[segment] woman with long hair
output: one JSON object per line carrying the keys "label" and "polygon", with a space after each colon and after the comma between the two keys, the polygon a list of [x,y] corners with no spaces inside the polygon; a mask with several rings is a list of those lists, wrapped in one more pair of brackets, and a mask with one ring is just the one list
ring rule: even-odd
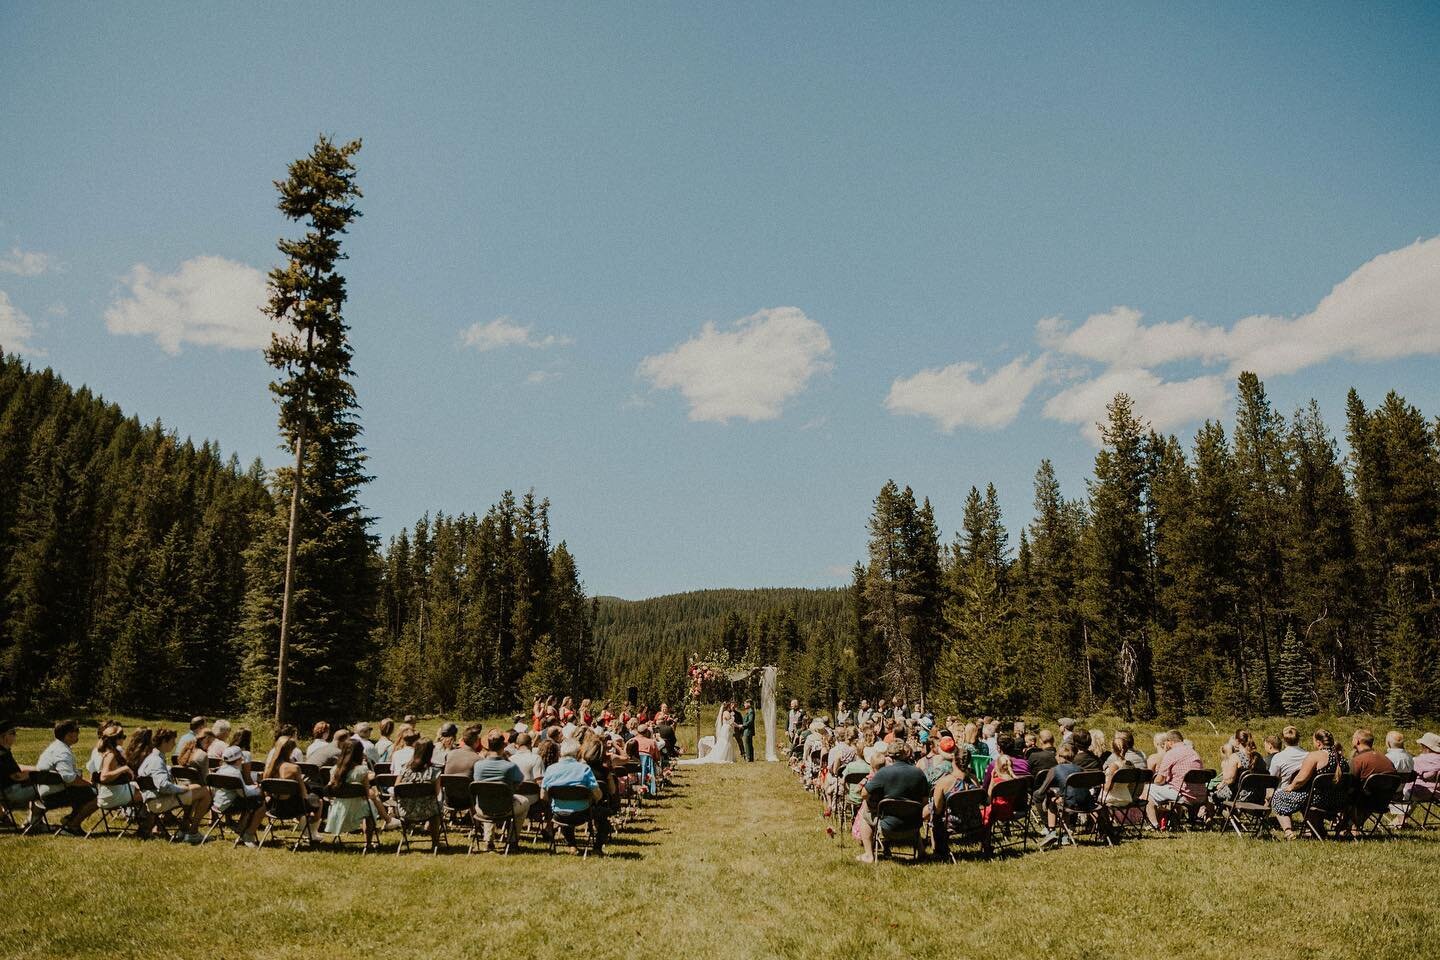
{"label": "woman with long hair", "polygon": [[253,735],[251,729],[247,727],[240,727],[233,732],[229,742],[230,746],[238,746],[242,750],[243,762],[242,770],[249,772],[253,761],[252,746]]}
{"label": "woman with long hair", "polygon": [[[437,797],[433,794],[427,797],[405,798],[396,797],[395,803],[401,819],[410,822],[425,822],[435,848],[439,845],[442,812]],[[397,772],[396,785],[410,783],[435,783],[436,771],[432,764],[434,742],[425,737],[415,744],[411,758]]]}
{"label": "woman with long hair", "polygon": [[1310,794],[1313,790],[1326,808],[1336,809],[1340,780],[1349,769],[1348,762],[1337,747],[1333,736],[1327,729],[1319,728],[1313,734],[1313,748],[1305,757],[1291,782],[1277,789],[1271,799],[1271,807],[1284,832],[1287,841],[1297,837],[1292,820],[1293,814],[1307,806]]}
{"label": "woman with long hair", "polygon": [[100,808],[104,810],[115,810],[130,805],[135,798],[134,771],[127,765],[121,745],[124,735],[123,727],[113,723],[100,730],[96,749],[99,761],[96,777],[98,789],[97,797]]}
{"label": "woman with long hair", "polygon": [[340,835],[351,832],[363,826],[373,811],[371,805],[375,791],[368,788],[372,775],[365,761],[364,746],[358,739],[352,739],[347,744],[333,768],[329,783],[331,790],[345,784],[366,784],[365,795],[353,797],[332,797],[324,832],[336,836],[337,842]]}
{"label": "woman with long hair", "polygon": [[298,785],[298,792],[293,804],[285,803],[273,812],[278,816],[289,818],[305,817],[311,820],[312,827],[317,825],[322,803],[321,798],[309,792],[309,786],[299,765],[294,759],[298,746],[296,738],[289,735],[282,735],[276,741],[264,762],[260,777],[264,780],[278,779],[293,781]]}
{"label": "woman with long hair", "polygon": [[[181,810],[177,841],[199,844],[202,838],[199,832],[199,821],[210,808],[211,796],[207,788],[197,783],[177,783],[171,775],[168,760],[169,753],[174,749],[177,736],[175,730],[162,728],[153,733],[151,750],[136,768],[138,776],[150,778],[151,790],[144,792],[148,812],[158,815],[177,809]],[[187,744],[187,750],[195,742],[193,738]]]}

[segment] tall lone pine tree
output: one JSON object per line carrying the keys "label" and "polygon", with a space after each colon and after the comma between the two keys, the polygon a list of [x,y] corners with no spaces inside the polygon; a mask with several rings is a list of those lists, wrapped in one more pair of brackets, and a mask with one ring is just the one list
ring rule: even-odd
{"label": "tall lone pine tree", "polygon": [[273,489],[275,504],[246,558],[248,586],[242,635],[247,653],[244,686],[250,708],[258,713],[273,700],[275,720],[335,715],[361,701],[379,577],[374,541],[358,500],[359,489],[366,481],[351,363],[352,355],[342,310],[346,297],[345,281],[335,267],[344,258],[339,239],[359,214],[352,158],[361,146],[359,139],[339,146],[322,135],[309,155],[290,164],[288,179],[276,182],[282,214],[309,227],[299,239],[281,239],[276,246],[288,262],[270,271],[268,313],[283,328],[273,333],[265,358],[280,374],[270,387],[279,401],[279,429],[294,457],[294,467],[276,470]]}

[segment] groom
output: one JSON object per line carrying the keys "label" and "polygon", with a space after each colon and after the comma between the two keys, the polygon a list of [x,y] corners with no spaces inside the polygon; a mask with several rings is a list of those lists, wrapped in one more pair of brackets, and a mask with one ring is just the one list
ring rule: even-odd
{"label": "groom", "polygon": [[756,717],[753,703],[747,699],[744,703],[744,709],[740,717],[739,730],[742,751],[745,759],[754,762],[754,742]]}

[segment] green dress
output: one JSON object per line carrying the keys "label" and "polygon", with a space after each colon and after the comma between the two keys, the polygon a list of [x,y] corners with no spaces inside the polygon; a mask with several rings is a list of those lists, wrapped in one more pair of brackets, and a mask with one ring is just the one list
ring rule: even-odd
{"label": "green dress", "polygon": [[[373,813],[370,807],[368,796],[339,798],[330,800],[330,806],[324,832],[328,834],[337,835],[351,832],[360,829],[367,817]],[[366,764],[359,764],[348,773],[346,779],[346,783],[363,783],[370,772]]]}

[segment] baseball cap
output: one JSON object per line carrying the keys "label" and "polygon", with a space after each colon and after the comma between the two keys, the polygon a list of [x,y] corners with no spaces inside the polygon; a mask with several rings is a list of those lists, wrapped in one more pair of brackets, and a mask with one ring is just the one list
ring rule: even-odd
{"label": "baseball cap", "polygon": [[227,763],[233,763],[243,759],[243,751],[240,747],[232,745],[226,748],[222,756],[222,760]]}

